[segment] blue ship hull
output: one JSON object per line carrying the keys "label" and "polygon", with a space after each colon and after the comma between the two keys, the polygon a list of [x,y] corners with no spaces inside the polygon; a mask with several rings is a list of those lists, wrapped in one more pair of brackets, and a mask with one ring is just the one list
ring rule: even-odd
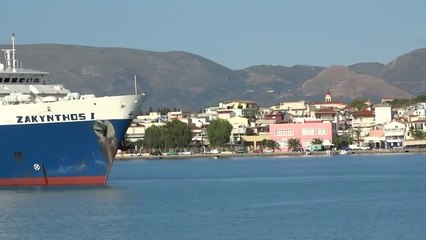
{"label": "blue ship hull", "polygon": [[118,146],[121,142],[128,127],[132,120],[127,118],[122,120],[98,121],[82,121],[61,123],[8,125],[0,126],[0,164],[0,186],[35,185],[70,185],[93,184],[106,184]]}

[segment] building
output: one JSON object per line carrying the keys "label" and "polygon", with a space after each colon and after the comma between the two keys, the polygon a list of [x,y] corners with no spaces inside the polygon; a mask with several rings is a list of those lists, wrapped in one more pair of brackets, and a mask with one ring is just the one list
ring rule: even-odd
{"label": "building", "polygon": [[219,103],[219,109],[226,110],[231,110],[235,112],[236,116],[253,117],[257,115],[259,111],[259,107],[257,103],[253,101],[245,100],[232,100],[234,101],[229,101],[221,103]]}
{"label": "building", "polygon": [[168,112],[167,115],[167,119],[170,121],[174,119],[178,119],[178,120],[186,118],[189,118],[191,115],[191,113],[180,111],[171,111],[173,112]]}
{"label": "building", "polygon": [[272,106],[273,111],[281,111],[286,112],[292,116],[293,117],[308,117],[311,115],[313,107],[305,102],[306,101],[300,100],[302,101],[290,102],[283,102],[276,106]]}
{"label": "building", "polygon": [[143,140],[144,138],[146,129],[154,125],[160,127],[165,125],[165,123],[163,122],[142,122],[141,120],[135,119],[135,121],[134,119],[126,132],[126,140],[131,142],[135,142],[139,140]]}
{"label": "building", "polygon": [[375,124],[375,117],[373,112],[368,110],[363,110],[355,112],[352,115],[352,127],[353,135],[352,137],[358,142],[363,141],[366,136],[368,136],[369,131],[374,128]]}
{"label": "building", "polygon": [[406,128],[406,124],[394,121],[384,125],[385,146],[385,148],[403,147],[403,144]]}
{"label": "building", "polygon": [[241,144],[242,140],[242,136],[244,136],[247,134],[247,130],[249,127],[249,121],[247,118],[241,117],[235,117],[228,119],[228,120],[232,126],[233,127],[231,132],[230,141],[231,144]]}
{"label": "building", "polygon": [[381,103],[383,104],[378,104],[374,105],[375,124],[377,125],[380,124],[386,124],[391,122],[393,118],[392,113],[392,109],[390,105],[389,104],[385,104]]}
{"label": "building", "polygon": [[370,130],[368,136],[364,138],[364,146],[368,146],[371,148],[376,149],[381,148],[385,148],[385,143],[384,145],[385,139],[385,131],[383,127],[380,127],[380,128],[376,126],[376,129],[374,129]]}
{"label": "building", "polygon": [[218,116],[216,116],[220,119],[224,119],[229,120],[231,118],[236,117],[241,115],[237,115],[233,110],[221,110],[219,111],[218,112]]}
{"label": "building", "polygon": [[280,146],[280,150],[284,152],[289,151],[288,141],[291,139],[299,139],[301,144],[304,149],[309,148],[313,139],[321,139],[328,142],[332,143],[336,132],[335,124],[329,121],[325,122],[318,120],[314,121],[307,121],[303,123],[294,123],[272,124],[268,127],[270,128],[269,135],[269,139],[276,141]]}
{"label": "building", "polygon": [[325,95],[324,100],[324,101],[315,102],[313,105],[314,105],[316,109],[325,108],[330,108],[345,109],[347,105],[341,102],[332,100],[332,96],[329,90]]}
{"label": "building", "polygon": [[332,108],[321,108],[315,111],[315,115],[316,119],[319,119],[323,121],[329,121],[337,123],[339,122],[339,116],[338,111],[337,111]]}

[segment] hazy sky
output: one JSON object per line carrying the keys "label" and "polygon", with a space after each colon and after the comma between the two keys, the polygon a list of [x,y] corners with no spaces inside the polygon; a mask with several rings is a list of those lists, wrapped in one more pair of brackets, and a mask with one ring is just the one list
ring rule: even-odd
{"label": "hazy sky", "polygon": [[17,35],[17,44],[36,43],[52,43],[108,47],[118,47],[133,48],[154,51],[185,51],[205,57],[232,69],[241,69],[252,65],[267,64],[289,66],[300,64],[327,66],[335,64],[349,65],[360,62],[380,62],[386,64],[395,58],[416,49],[426,47],[426,1],[422,0],[248,0],[114,0],[1,0],[2,12],[0,38],[0,44],[10,43],[11,32]]}

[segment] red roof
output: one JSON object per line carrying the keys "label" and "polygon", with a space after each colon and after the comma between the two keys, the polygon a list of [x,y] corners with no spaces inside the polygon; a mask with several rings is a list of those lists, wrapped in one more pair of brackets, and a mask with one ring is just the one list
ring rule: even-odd
{"label": "red roof", "polygon": [[369,135],[372,137],[383,137],[384,135],[384,129],[373,129],[369,131]]}
{"label": "red roof", "polygon": [[334,101],[329,102],[321,101],[319,102],[315,102],[314,105],[328,105],[333,104],[346,105],[342,102]]}
{"label": "red roof", "polygon": [[363,110],[355,112],[353,114],[354,117],[373,117],[374,115],[372,111],[366,110]]}
{"label": "red roof", "polygon": [[336,114],[336,111],[332,108],[322,108],[320,109],[315,111],[316,114]]}

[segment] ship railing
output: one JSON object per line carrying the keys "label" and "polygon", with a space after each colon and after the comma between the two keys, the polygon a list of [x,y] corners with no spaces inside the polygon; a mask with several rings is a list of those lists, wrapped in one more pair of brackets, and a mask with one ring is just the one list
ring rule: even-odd
{"label": "ship railing", "polygon": [[36,100],[32,97],[28,95],[12,94],[0,98],[0,101],[1,105],[14,105],[27,104],[31,104],[36,103]]}

